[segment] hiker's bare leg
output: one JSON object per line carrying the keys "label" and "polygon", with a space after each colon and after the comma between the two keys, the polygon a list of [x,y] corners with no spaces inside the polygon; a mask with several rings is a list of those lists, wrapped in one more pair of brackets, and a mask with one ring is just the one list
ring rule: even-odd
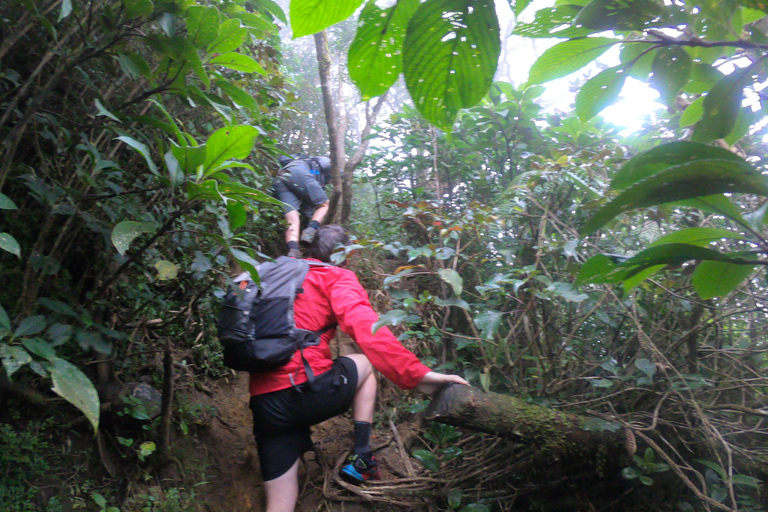
{"label": "hiker's bare leg", "polygon": [[266,512],[293,512],[295,508],[299,493],[298,472],[299,458],[286,473],[272,480],[264,482],[267,504]]}
{"label": "hiker's bare leg", "polygon": [[285,214],[286,221],[290,224],[287,230],[285,235],[285,239],[286,243],[293,241],[298,243],[300,231],[300,213],[296,210],[291,210]]}
{"label": "hiker's bare leg", "polygon": [[316,207],[316,209],[313,214],[311,220],[314,220],[321,224],[329,210],[329,201],[326,202]]}
{"label": "hiker's bare leg", "polygon": [[372,423],[373,419],[377,387],[377,382],[374,374],[372,365],[366,356],[361,354],[351,354],[346,356],[354,361],[356,365],[358,376],[357,390],[353,402],[353,417],[355,421],[359,421]]}

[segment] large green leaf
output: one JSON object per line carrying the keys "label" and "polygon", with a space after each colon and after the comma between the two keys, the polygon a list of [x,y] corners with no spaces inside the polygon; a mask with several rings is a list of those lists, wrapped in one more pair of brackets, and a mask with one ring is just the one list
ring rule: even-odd
{"label": "large green leaf", "polygon": [[661,145],[639,154],[628,161],[616,174],[611,182],[611,188],[621,190],[664,169],[678,165],[703,160],[713,159],[728,160],[746,164],[745,160],[732,152],[725,149],[704,144],[686,141],[678,141]]}
{"label": "large green leaf", "polygon": [[420,6],[409,22],[403,50],[403,64],[405,80],[411,97],[420,113],[430,122],[443,129],[449,129],[459,109],[472,106],[482,99],[489,89],[495,73],[500,52],[499,26],[493,2],[489,0],[430,0]]}
{"label": "large green leaf", "polygon": [[749,276],[754,270],[754,266],[744,265],[738,265],[725,262],[715,261],[703,261],[697,267],[692,276],[692,283],[695,290],[701,299],[705,300],[715,297],[727,295]]}
{"label": "large green leaf", "polygon": [[585,83],[581,88],[575,100],[576,112],[579,117],[584,121],[589,120],[615,101],[622,89],[628,74],[622,64],[602,71]]}
{"label": "large green leaf", "polygon": [[696,125],[692,137],[692,141],[707,143],[717,139],[724,138],[735,128],[744,94],[743,89],[749,81],[751,67],[737,70],[718,81],[706,96],[703,103],[703,115],[701,119]]}
{"label": "large green leaf", "polygon": [[449,284],[451,287],[455,296],[460,296],[463,290],[463,279],[456,270],[450,269],[439,269],[438,273],[441,279]]}
{"label": "large green leaf", "polygon": [[123,0],[126,12],[130,18],[149,16],[154,11],[154,5],[152,0]]}
{"label": "large green leaf", "polygon": [[41,315],[28,317],[21,321],[14,332],[14,337],[32,336],[41,332],[44,330],[47,324],[45,316]]}
{"label": "large green leaf", "polygon": [[266,75],[266,72],[262,66],[252,58],[240,53],[230,52],[218,55],[211,59],[208,63],[222,66],[233,70],[248,73],[258,73],[262,75]]}
{"label": "large green leaf", "polygon": [[204,164],[206,155],[206,146],[205,144],[198,146],[180,146],[171,141],[171,149],[172,153],[177,160],[180,168],[184,171],[185,174],[195,174],[198,167]]}
{"label": "large green leaf", "polygon": [[642,81],[646,81],[650,75],[653,61],[655,56],[655,51],[654,47],[644,42],[632,42],[635,41],[645,41],[645,39],[628,39],[622,44],[620,52],[620,61],[627,65],[628,71],[632,77]]}
{"label": "large green leaf", "polygon": [[418,0],[399,0],[396,5],[386,9],[379,8],[374,0],[370,0],[361,13],[357,33],[348,51],[348,67],[351,80],[357,85],[364,99],[381,95],[395,82],[402,70],[402,47],[406,32],[408,21],[419,6]]}
{"label": "large green leaf", "polygon": [[502,312],[491,310],[490,311],[486,311],[480,314],[473,319],[474,323],[481,332],[481,335],[484,339],[489,341],[493,339],[500,325],[502,317]]}
{"label": "large green leaf", "polygon": [[742,216],[740,210],[731,200],[723,194],[714,195],[679,201],[672,203],[677,206],[693,207],[708,213],[713,213],[724,216],[734,221],[743,226],[748,226],[747,222]]}
{"label": "large green leaf", "polygon": [[216,79],[214,82],[221,90],[229,96],[232,101],[245,108],[250,110],[254,110],[258,109],[258,104],[252,95],[228,80],[220,79]]}
{"label": "large green leaf", "polygon": [[120,255],[124,255],[133,241],[142,234],[147,233],[151,233],[155,231],[155,226],[151,223],[131,221],[123,221],[116,225],[112,232],[111,237],[112,243],[118,251]]}
{"label": "large green leaf", "polygon": [[513,34],[530,38],[569,38],[582,37],[594,32],[590,29],[572,26],[572,23],[582,8],[582,5],[564,4],[550,8],[546,8],[536,11],[535,17],[533,21],[529,23],[520,22],[515,27]]}
{"label": "large green leaf", "polygon": [[294,38],[317,33],[332,25],[344,20],[354,13],[357,8],[362,4],[363,0],[290,0],[290,20]]}
{"label": "large green leaf", "polygon": [[681,115],[679,121],[680,127],[684,127],[692,125],[698,122],[703,117],[703,104],[705,97],[702,96],[690,103],[685,109]]}
{"label": "large green leaf", "polygon": [[1,193],[0,194],[0,209],[10,210],[14,210],[18,209],[18,208],[12,200],[5,195]]}
{"label": "large green leaf", "polygon": [[13,236],[7,233],[3,232],[0,235],[0,249],[11,253],[15,255],[20,258],[21,256],[21,249],[19,244]]}
{"label": "large green leaf", "polygon": [[206,49],[207,53],[224,53],[234,51],[242,45],[248,33],[247,29],[241,26],[241,21],[238,19],[228,19],[220,25],[217,37]]}
{"label": "large green leaf", "polygon": [[713,242],[725,239],[738,240],[745,240],[745,236],[737,232],[718,228],[713,228],[695,227],[681,230],[670,233],[654,241],[649,247],[672,243],[681,243],[700,246],[706,246]]}
{"label": "large green leaf", "polygon": [[673,104],[681,87],[686,83],[691,70],[692,60],[686,51],[680,47],[675,46],[659,49],[656,53],[652,65],[652,70],[651,85],[660,93],[662,101],[669,105]]}
{"label": "large green leaf", "polygon": [[621,40],[601,37],[591,37],[564,41],[546,50],[531,67],[528,80],[529,85],[542,83],[566,76],[582,68],[607,51],[612,45],[621,43]]}
{"label": "large green leaf", "polygon": [[189,41],[196,47],[201,49],[205,48],[216,40],[218,35],[220,19],[219,10],[214,7],[196,6],[190,6],[184,14],[187,22],[187,36]]}
{"label": "large green leaf", "polygon": [[649,247],[620,265],[629,270],[624,279],[632,276],[652,266],[661,265],[673,265],[678,266],[688,261],[695,260],[725,262],[743,265],[747,265],[751,262],[739,254],[724,254],[712,249],[689,244],[673,243]]}
{"label": "large green leaf", "polygon": [[53,383],[52,390],[66,400],[82,411],[93,426],[94,431],[98,430],[100,411],[100,405],[98,395],[90,379],[75,366],[61,359],[57,358],[44,364],[45,369],[50,373]]}
{"label": "large green leaf", "polygon": [[7,376],[10,379],[15,372],[22,367],[32,361],[32,358],[29,353],[20,347],[7,345],[8,344],[0,344],[0,357]]}
{"label": "large green leaf", "polygon": [[146,162],[149,168],[152,173],[157,174],[158,169],[156,165],[152,160],[149,148],[144,144],[128,136],[120,136],[115,139],[120,140],[135,150],[142,155]]}
{"label": "large green leaf", "polygon": [[6,331],[11,331],[11,324],[10,319],[7,313],[4,308],[0,304],[0,334],[3,330]]}
{"label": "large green leaf", "polygon": [[588,234],[598,229],[619,214],[634,209],[721,193],[744,193],[768,196],[768,179],[746,162],[737,162],[730,160],[711,159],[687,163],[665,169],[629,187],[603,207],[582,228],[582,234]]}
{"label": "large green leaf", "polygon": [[584,27],[596,32],[608,30],[643,30],[654,27],[662,26],[666,23],[663,16],[664,12],[660,4],[651,0],[593,0],[583,8],[574,21],[575,25]]}
{"label": "large green leaf", "polygon": [[206,156],[204,162],[204,176],[207,176],[216,171],[217,166],[230,159],[244,159],[249,156],[253,148],[256,138],[259,134],[259,130],[253,126],[245,125],[237,125],[218,129],[210,136],[206,142]]}

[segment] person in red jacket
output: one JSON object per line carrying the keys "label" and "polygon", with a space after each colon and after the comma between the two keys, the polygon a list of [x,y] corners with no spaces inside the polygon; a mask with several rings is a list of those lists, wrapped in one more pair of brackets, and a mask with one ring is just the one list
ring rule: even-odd
{"label": "person in red jacket", "polygon": [[[374,368],[402,389],[414,389],[431,396],[447,383],[470,384],[461,377],[432,371],[398,341],[387,327],[383,327],[372,334],[372,326],[379,318],[371,306],[366,292],[353,272],[336,266],[312,266],[294,303],[295,327],[315,331],[334,326],[323,334],[318,345],[304,348],[303,355],[315,376],[311,384],[304,370],[301,352],[297,350],[289,364],[271,372],[250,374],[250,405],[254,419],[254,428],[267,500],[267,512],[293,512],[298,498],[298,463],[301,455],[312,448],[310,426],[353,409],[355,443],[353,452],[342,471],[342,477],[356,483],[379,478],[379,472],[369,444],[377,386]],[[309,259],[330,263],[331,254],[338,244],[349,244],[349,237],[341,226],[327,225],[318,230],[309,249]],[[363,354],[352,354],[332,360],[329,343],[335,335],[336,327],[351,336],[362,349]]]}

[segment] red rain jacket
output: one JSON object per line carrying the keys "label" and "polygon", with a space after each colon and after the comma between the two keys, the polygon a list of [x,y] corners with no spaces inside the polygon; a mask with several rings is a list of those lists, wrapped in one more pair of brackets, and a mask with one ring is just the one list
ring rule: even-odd
{"label": "red rain jacket", "polygon": [[[417,357],[400,343],[386,326],[381,328],[373,335],[371,331],[372,325],[378,320],[378,316],[372,308],[366,292],[353,272],[337,267],[312,266],[303,284],[303,292],[296,297],[294,308],[295,327],[316,331],[333,324],[354,339],[377,370],[401,388],[412,389],[419,383],[430,369],[420,362]],[[292,387],[291,374],[296,385],[308,381],[302,365],[300,352],[296,351],[290,363],[272,372],[250,374],[250,394],[254,396]],[[319,345],[305,348],[304,355],[316,376],[328,371],[332,365],[329,343],[335,335],[335,328],[323,334]]]}

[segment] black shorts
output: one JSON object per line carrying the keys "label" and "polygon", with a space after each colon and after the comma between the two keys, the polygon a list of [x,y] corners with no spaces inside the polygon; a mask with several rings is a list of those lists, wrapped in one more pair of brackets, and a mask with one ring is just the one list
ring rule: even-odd
{"label": "black shorts", "polygon": [[275,479],[287,472],[301,455],[312,448],[310,427],[347,411],[351,405],[356,391],[358,378],[356,366],[353,360],[345,357],[340,357],[335,360],[331,369],[317,377],[311,387],[306,383],[294,387],[251,397],[250,406],[253,413],[254,423],[253,429],[257,444],[263,479],[267,481]]}
{"label": "black shorts", "polygon": [[306,217],[311,218],[316,208],[329,200],[320,183],[312,173],[308,164],[300,160],[295,160],[286,166],[279,177],[273,182],[273,194],[276,198],[284,203],[283,208],[285,214],[295,209]]}

